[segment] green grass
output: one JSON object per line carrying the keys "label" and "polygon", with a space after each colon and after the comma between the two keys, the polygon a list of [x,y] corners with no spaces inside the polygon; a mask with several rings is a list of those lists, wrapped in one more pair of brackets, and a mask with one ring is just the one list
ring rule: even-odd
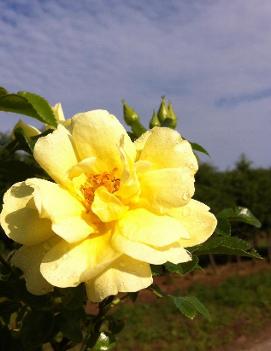
{"label": "green grass", "polygon": [[187,319],[180,314],[168,299],[160,299],[150,304],[137,303],[124,305],[117,312],[118,316],[126,321],[126,326],[118,337],[117,350],[126,351],[132,350],[141,351],[166,350],[175,351],[208,351],[228,344],[241,335],[250,335],[255,334],[270,320],[271,312],[271,271],[258,273],[245,277],[236,277],[228,279],[217,288],[200,285],[196,285],[189,289],[187,294],[196,296],[204,303],[211,313],[213,321],[209,322],[199,316],[192,321]]}

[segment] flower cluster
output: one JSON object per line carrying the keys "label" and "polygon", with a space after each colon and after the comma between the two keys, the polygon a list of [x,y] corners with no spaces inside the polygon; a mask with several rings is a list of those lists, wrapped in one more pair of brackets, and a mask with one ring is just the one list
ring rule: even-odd
{"label": "flower cluster", "polygon": [[192,255],[185,249],[203,243],[215,231],[216,219],[207,206],[202,203],[192,199],[194,192],[194,175],[199,166],[188,141],[184,140],[177,131],[163,127],[156,127],[145,133],[133,143],[124,128],[114,116],[103,110],[95,110],[75,115],[67,124],[61,123],[52,133],[38,139],[34,149],[34,158],[53,180],[32,178],[13,185],[5,194],[3,209],[1,215],[1,224],[7,236],[22,245],[12,258],[13,264],[21,268],[24,273],[28,290],[35,295],[44,294],[51,291],[54,287],[74,287],[84,281],[89,299],[93,301],[100,301],[106,297],[121,292],[133,292],[147,287],[153,282],[150,264],[159,265],[168,261],[176,264],[190,260]]}

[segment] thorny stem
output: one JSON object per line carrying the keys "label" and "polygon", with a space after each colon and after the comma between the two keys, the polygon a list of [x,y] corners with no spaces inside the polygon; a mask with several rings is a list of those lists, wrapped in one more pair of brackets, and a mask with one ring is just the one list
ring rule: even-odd
{"label": "thorny stem", "polygon": [[90,340],[93,331],[97,325],[100,327],[99,324],[103,318],[108,312],[112,306],[112,301],[113,303],[114,296],[111,296],[107,298],[100,303],[99,304],[99,311],[97,315],[94,319],[95,320],[90,321],[88,326],[87,329],[86,334],[83,341],[82,342],[81,346],[80,351],[87,351],[88,349],[88,341]]}
{"label": "thorny stem", "polygon": [[10,268],[10,266],[6,260],[1,256],[3,255],[0,255],[0,261],[4,267],[5,265],[6,268]]}

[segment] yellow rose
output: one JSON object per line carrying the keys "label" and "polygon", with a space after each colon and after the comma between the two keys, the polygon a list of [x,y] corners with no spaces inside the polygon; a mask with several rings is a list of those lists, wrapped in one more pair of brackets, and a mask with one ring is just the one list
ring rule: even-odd
{"label": "yellow rose", "polygon": [[197,170],[197,161],[188,142],[182,139],[178,132],[168,128],[157,127],[147,132],[134,143],[130,139],[124,128],[114,116],[103,110],[96,110],[77,114],[72,118],[69,126],[59,125],[54,132],[38,140],[34,149],[34,158],[56,183],[42,179],[33,178],[14,185],[5,193],[1,224],[8,237],[23,245],[14,255],[12,262],[23,270],[28,290],[34,294],[43,294],[52,290],[53,286],[62,287],[73,287],[85,281],[88,298],[93,301],[100,301],[106,297],[121,292],[133,292],[148,287],[152,282],[150,264],[162,264],[168,261],[175,263],[188,261],[192,258],[186,248],[202,243],[213,233],[216,225],[216,219],[207,206],[192,199],[194,192],[194,175]]}

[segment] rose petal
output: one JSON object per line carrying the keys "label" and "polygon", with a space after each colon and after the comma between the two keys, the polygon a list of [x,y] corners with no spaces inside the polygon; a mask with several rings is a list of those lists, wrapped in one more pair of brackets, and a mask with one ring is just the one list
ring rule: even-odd
{"label": "rose petal", "polygon": [[115,295],[119,292],[135,292],[145,288],[151,285],[153,281],[151,271],[149,264],[135,260],[127,256],[123,255],[117,260],[113,264],[97,277],[90,281],[86,282],[86,287],[87,295],[90,300],[94,302],[100,302],[105,298],[111,295]]}

